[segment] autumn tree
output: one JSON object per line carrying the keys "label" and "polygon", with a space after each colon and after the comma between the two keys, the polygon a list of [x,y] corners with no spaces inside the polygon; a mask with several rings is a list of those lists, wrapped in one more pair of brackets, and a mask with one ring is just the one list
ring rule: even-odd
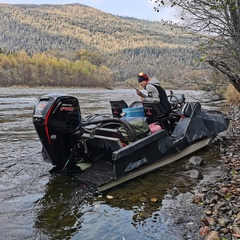
{"label": "autumn tree", "polygon": [[112,86],[112,71],[104,65],[97,66],[86,60],[76,60],[72,61],[65,58],[58,58],[52,55],[43,53],[36,53],[32,56],[23,51],[12,54],[8,54],[0,53],[0,86],[6,87],[15,85],[32,86],[30,87],[39,86],[68,86],[91,87],[103,87],[108,88]]}
{"label": "autumn tree", "polygon": [[240,0],[203,0],[199,1],[191,0],[150,0],[156,3],[155,11],[159,11],[160,7],[171,4],[171,6],[180,9],[179,21],[178,25],[180,25],[186,29],[188,29],[202,37],[203,42],[199,48],[205,55],[205,61],[222,72],[228,79],[238,92],[240,92],[240,18]]}
{"label": "autumn tree", "polygon": [[97,66],[100,66],[102,63],[103,62],[100,53],[87,51],[87,50],[82,49],[80,50],[75,53],[77,61],[78,60],[86,60]]}

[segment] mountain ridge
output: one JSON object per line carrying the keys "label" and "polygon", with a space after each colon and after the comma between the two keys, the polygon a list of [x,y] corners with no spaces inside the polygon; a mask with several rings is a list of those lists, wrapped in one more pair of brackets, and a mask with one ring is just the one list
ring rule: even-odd
{"label": "mountain ridge", "polygon": [[[198,39],[186,33],[182,33],[179,28],[156,21],[152,21],[113,15],[82,4],[61,4],[57,5],[47,4],[42,5],[30,4],[0,4],[0,48],[8,50],[12,52],[23,50],[30,54],[52,50],[61,51],[65,53],[66,58],[71,58],[73,52],[83,49],[100,53],[103,59],[103,63],[113,71],[123,75],[115,80],[120,81],[130,78],[139,71],[144,71],[166,80],[173,79],[180,80],[184,68],[194,67],[200,64],[195,60],[201,57],[194,47],[199,43]],[[178,68],[181,73],[176,73]]]}

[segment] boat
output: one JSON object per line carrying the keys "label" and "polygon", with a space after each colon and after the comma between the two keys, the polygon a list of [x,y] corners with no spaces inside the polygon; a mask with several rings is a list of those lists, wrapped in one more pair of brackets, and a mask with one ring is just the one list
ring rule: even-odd
{"label": "boat", "polygon": [[34,107],[33,116],[33,124],[40,140],[42,144],[43,154],[53,165],[51,172],[64,173],[77,173],[80,181],[102,192],[120,184],[173,162],[211,144],[218,134],[228,129],[229,121],[227,115],[219,111],[203,109],[199,102],[186,102],[184,94],[172,94],[168,96],[172,107],[171,113],[165,117],[165,113],[160,103],[152,102],[134,102],[128,106],[124,100],[110,101],[110,106],[111,114],[107,115],[93,114],[84,118],[82,116],[78,99],[74,96],[56,93],[45,95],[39,98]]}

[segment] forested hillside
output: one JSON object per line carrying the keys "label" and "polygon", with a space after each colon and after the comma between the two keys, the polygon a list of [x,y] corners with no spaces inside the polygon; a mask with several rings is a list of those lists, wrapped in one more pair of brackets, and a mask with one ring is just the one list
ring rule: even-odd
{"label": "forested hillside", "polygon": [[[78,4],[60,5],[18,5],[0,4],[0,46],[1,50],[0,63],[0,84],[7,85],[15,70],[22,69],[23,61],[18,59],[23,58],[28,66],[29,83],[32,81],[32,85],[58,85],[64,85],[64,81],[69,85],[77,85],[94,79],[94,86],[98,85],[105,81],[116,83],[135,78],[138,71],[145,71],[151,76],[155,76],[162,80],[179,86],[188,79],[200,81],[207,72],[199,70],[199,55],[194,46],[199,43],[197,39],[188,34],[184,34],[178,29],[162,23],[117,16],[102,12],[93,8]],[[27,78],[22,79],[22,75],[13,77],[24,84]],[[41,57],[46,64],[39,64]],[[9,68],[13,71],[10,75]],[[53,76],[56,71],[58,76]],[[54,71],[54,67],[59,70]]]}

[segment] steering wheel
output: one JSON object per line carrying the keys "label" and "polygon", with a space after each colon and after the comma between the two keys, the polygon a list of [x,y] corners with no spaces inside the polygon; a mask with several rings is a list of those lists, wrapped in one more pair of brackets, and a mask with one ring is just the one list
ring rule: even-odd
{"label": "steering wheel", "polygon": [[168,95],[167,97],[169,102],[170,102],[172,110],[174,109],[178,109],[179,107],[179,102],[178,98],[174,95]]}

